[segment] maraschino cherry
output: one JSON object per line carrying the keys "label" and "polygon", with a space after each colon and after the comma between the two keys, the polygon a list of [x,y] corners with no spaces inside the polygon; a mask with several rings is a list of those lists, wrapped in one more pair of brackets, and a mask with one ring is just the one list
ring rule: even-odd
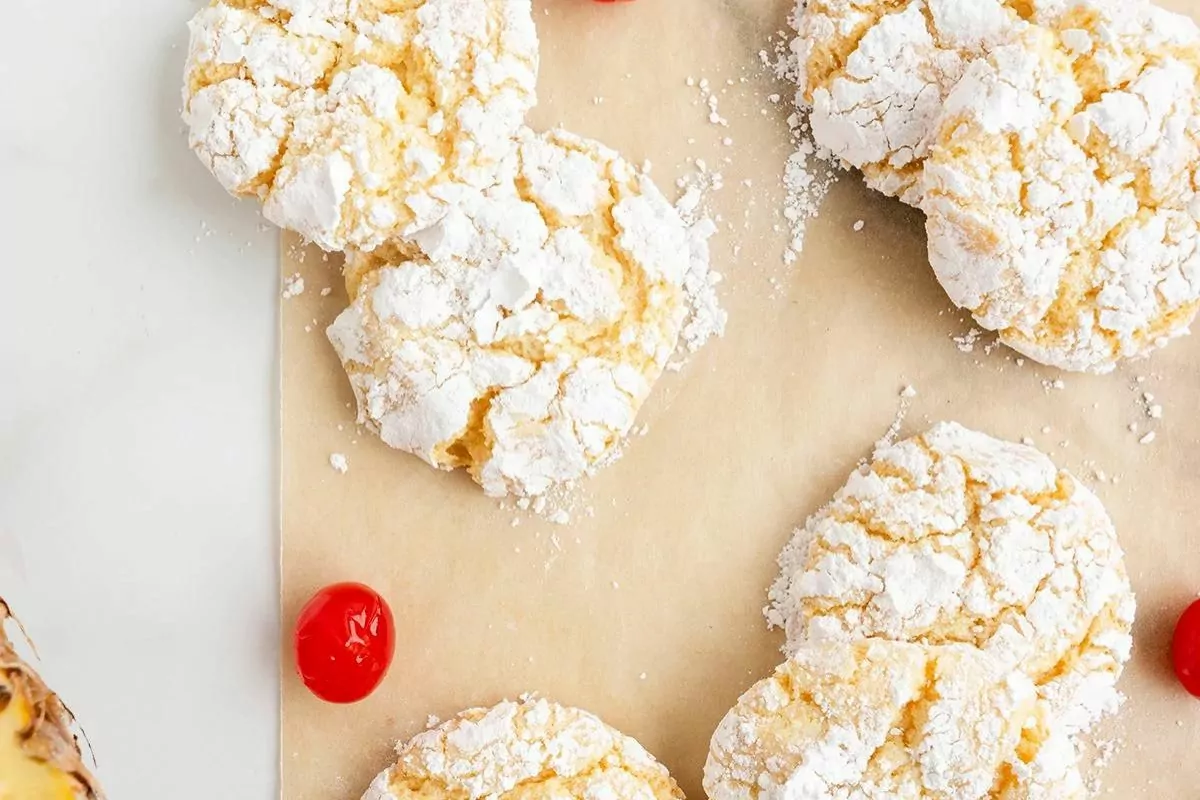
{"label": "maraschino cherry", "polygon": [[302,609],[296,625],[294,646],[297,670],[305,685],[318,697],[331,703],[354,703],[370,695],[382,681],[392,661],[395,645],[393,616],[387,604],[377,592],[360,583],[338,583],[318,591]]}
{"label": "maraschino cherry", "polygon": [[1172,646],[1172,655],[1175,672],[1185,689],[1194,696],[1200,697],[1200,600],[1197,600],[1184,612],[1176,626]]}

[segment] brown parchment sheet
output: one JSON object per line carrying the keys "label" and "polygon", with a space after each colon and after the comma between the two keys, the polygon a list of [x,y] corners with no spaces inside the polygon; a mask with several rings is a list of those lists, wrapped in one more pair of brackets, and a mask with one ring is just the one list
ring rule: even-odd
{"label": "brown parchment sheet", "polygon": [[[613,145],[633,160],[649,159],[666,194],[697,155],[725,175],[714,209],[723,217],[713,251],[730,320],[727,336],[709,345],[681,373],[665,375],[639,419],[650,426],[620,461],[584,483],[580,508],[593,508],[564,527],[499,506],[462,474],[443,474],[355,429],[351,392],[323,330],[346,303],[335,259],[285,237],[283,275],[302,274],[305,293],[283,303],[282,782],[287,800],[357,799],[373,776],[390,763],[392,744],[424,728],[427,718],[533,691],[592,711],[641,741],[668,766],[690,798],[702,798],[701,771],[712,730],[740,693],[780,662],[781,633],[767,631],[761,612],[778,553],[795,527],[827,500],[895,418],[900,390],[911,383],[919,392],[902,432],[907,435],[947,418],[1011,440],[1029,436],[1061,466],[1087,478],[1093,465],[1120,481],[1094,485],[1118,524],[1139,601],[1135,657],[1121,684],[1130,699],[1109,731],[1122,745],[1103,777],[1105,797],[1200,799],[1200,706],[1173,681],[1168,642],[1177,615],[1200,591],[1200,335],[1105,377],[1078,376],[1016,363],[1008,350],[962,352],[953,340],[972,327],[949,304],[927,266],[921,214],[866,190],[855,173],[842,177],[809,227],[803,256],[792,268],[783,267],[782,166],[789,152],[787,86],[775,86],[759,66],[759,53],[786,23],[787,0],[645,0],[612,6],[577,0],[541,0],[537,4],[543,59],[535,128],[558,124]],[[397,661],[380,691],[359,705],[335,707],[312,698],[293,675],[290,630],[302,602],[322,584],[347,579],[365,581],[390,598],[398,625]],[[689,77],[709,79],[728,127],[713,124]],[[1140,406],[1143,391],[1165,407],[1164,420],[1151,423]],[[350,471],[341,476],[328,465],[333,452],[348,456]],[[1200,0],[1179,0],[1172,7],[1200,15]],[[1158,440],[1141,446],[1137,439],[1153,428]],[[777,107],[765,100],[775,90],[786,97]]]}

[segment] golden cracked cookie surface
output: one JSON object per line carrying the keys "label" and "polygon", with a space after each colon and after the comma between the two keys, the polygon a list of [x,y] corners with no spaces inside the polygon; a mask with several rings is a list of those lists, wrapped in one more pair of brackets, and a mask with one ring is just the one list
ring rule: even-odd
{"label": "golden cracked cookie surface", "polygon": [[1200,164],[1200,35],[1190,20],[1144,4],[1092,0],[1061,16],[1052,26],[1029,28],[1016,44],[1003,46],[972,66],[948,99],[924,177],[930,261],[952,300],[1011,347],[1040,362],[1074,371],[1110,372],[1120,360],[1142,356],[1186,332],[1200,304],[1200,201],[1194,176]]}
{"label": "golden cracked cookie surface", "polygon": [[683,796],[664,767],[631,738],[612,729],[590,713],[538,698],[469,710],[397,747],[398,763],[378,776],[362,800],[581,800],[682,800]]}
{"label": "golden cracked cookie surface", "polygon": [[801,0],[796,16],[800,101],[812,106],[809,119],[815,139],[844,161],[862,170],[870,187],[918,206],[923,192],[921,177],[943,102],[970,63],[1028,26],[1025,17],[1032,16],[1034,3],[1022,0]]}
{"label": "golden cracked cookie surface", "polygon": [[1118,705],[1117,681],[1130,654],[1134,599],[1112,522],[1094,494],[1032,447],[1001,441],[952,423],[942,423],[922,435],[883,448],[797,533],[780,558],[781,574],[770,592],[769,622],[787,629],[789,653],[813,639],[844,639],[874,636],[924,644],[966,643],[983,648],[1029,675],[1067,733],[1083,732]]}
{"label": "golden cracked cookie surface", "polygon": [[561,131],[540,134],[524,131],[509,178],[488,192],[436,191],[413,201],[426,219],[411,244],[349,254],[347,273],[353,303],[328,330],[358,399],[360,419],[390,444],[442,469],[467,468],[489,494],[533,496],[583,476],[607,458],[634,423],[637,412],[675,349],[687,310],[682,288],[689,265],[689,230],[650,179],[605,146]]}
{"label": "golden cracked cookie surface", "polygon": [[853,643],[827,642],[803,646],[771,675],[748,690],[721,722],[712,739],[703,785],[710,800],[775,800],[785,798],[876,800],[959,800],[1037,798],[1068,800],[1085,796],[1070,741],[1041,725],[1040,711],[1032,684],[982,651],[966,645],[926,646],[882,640],[863,640]]}
{"label": "golden cracked cookie surface", "polygon": [[512,153],[511,139],[534,101],[539,48],[529,0],[227,0],[203,9],[193,18],[184,92],[184,115],[193,149],[229,192],[261,198],[267,219],[303,235],[328,250],[375,247],[400,233],[414,218],[408,197],[444,183],[486,187],[494,181],[497,165]]}

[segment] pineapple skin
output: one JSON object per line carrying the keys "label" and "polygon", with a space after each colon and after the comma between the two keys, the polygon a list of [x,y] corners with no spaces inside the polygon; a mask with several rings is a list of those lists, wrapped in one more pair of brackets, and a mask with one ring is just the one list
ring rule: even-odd
{"label": "pineapple skin", "polygon": [[13,618],[6,602],[0,597],[0,800],[105,800],[96,781],[84,765],[78,742],[71,732],[73,717],[67,708],[31,668],[17,656],[5,631],[5,623]]}

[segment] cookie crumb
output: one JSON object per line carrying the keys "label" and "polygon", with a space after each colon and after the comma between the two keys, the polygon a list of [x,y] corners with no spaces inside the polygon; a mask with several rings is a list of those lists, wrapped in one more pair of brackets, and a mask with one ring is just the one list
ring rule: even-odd
{"label": "cookie crumb", "polygon": [[291,299],[300,295],[305,291],[305,283],[303,277],[298,273],[295,274],[285,279],[281,297],[285,300]]}
{"label": "cookie crumb", "polygon": [[961,336],[952,337],[960,351],[964,353],[971,353],[983,333],[980,329],[972,327],[967,333]]}

